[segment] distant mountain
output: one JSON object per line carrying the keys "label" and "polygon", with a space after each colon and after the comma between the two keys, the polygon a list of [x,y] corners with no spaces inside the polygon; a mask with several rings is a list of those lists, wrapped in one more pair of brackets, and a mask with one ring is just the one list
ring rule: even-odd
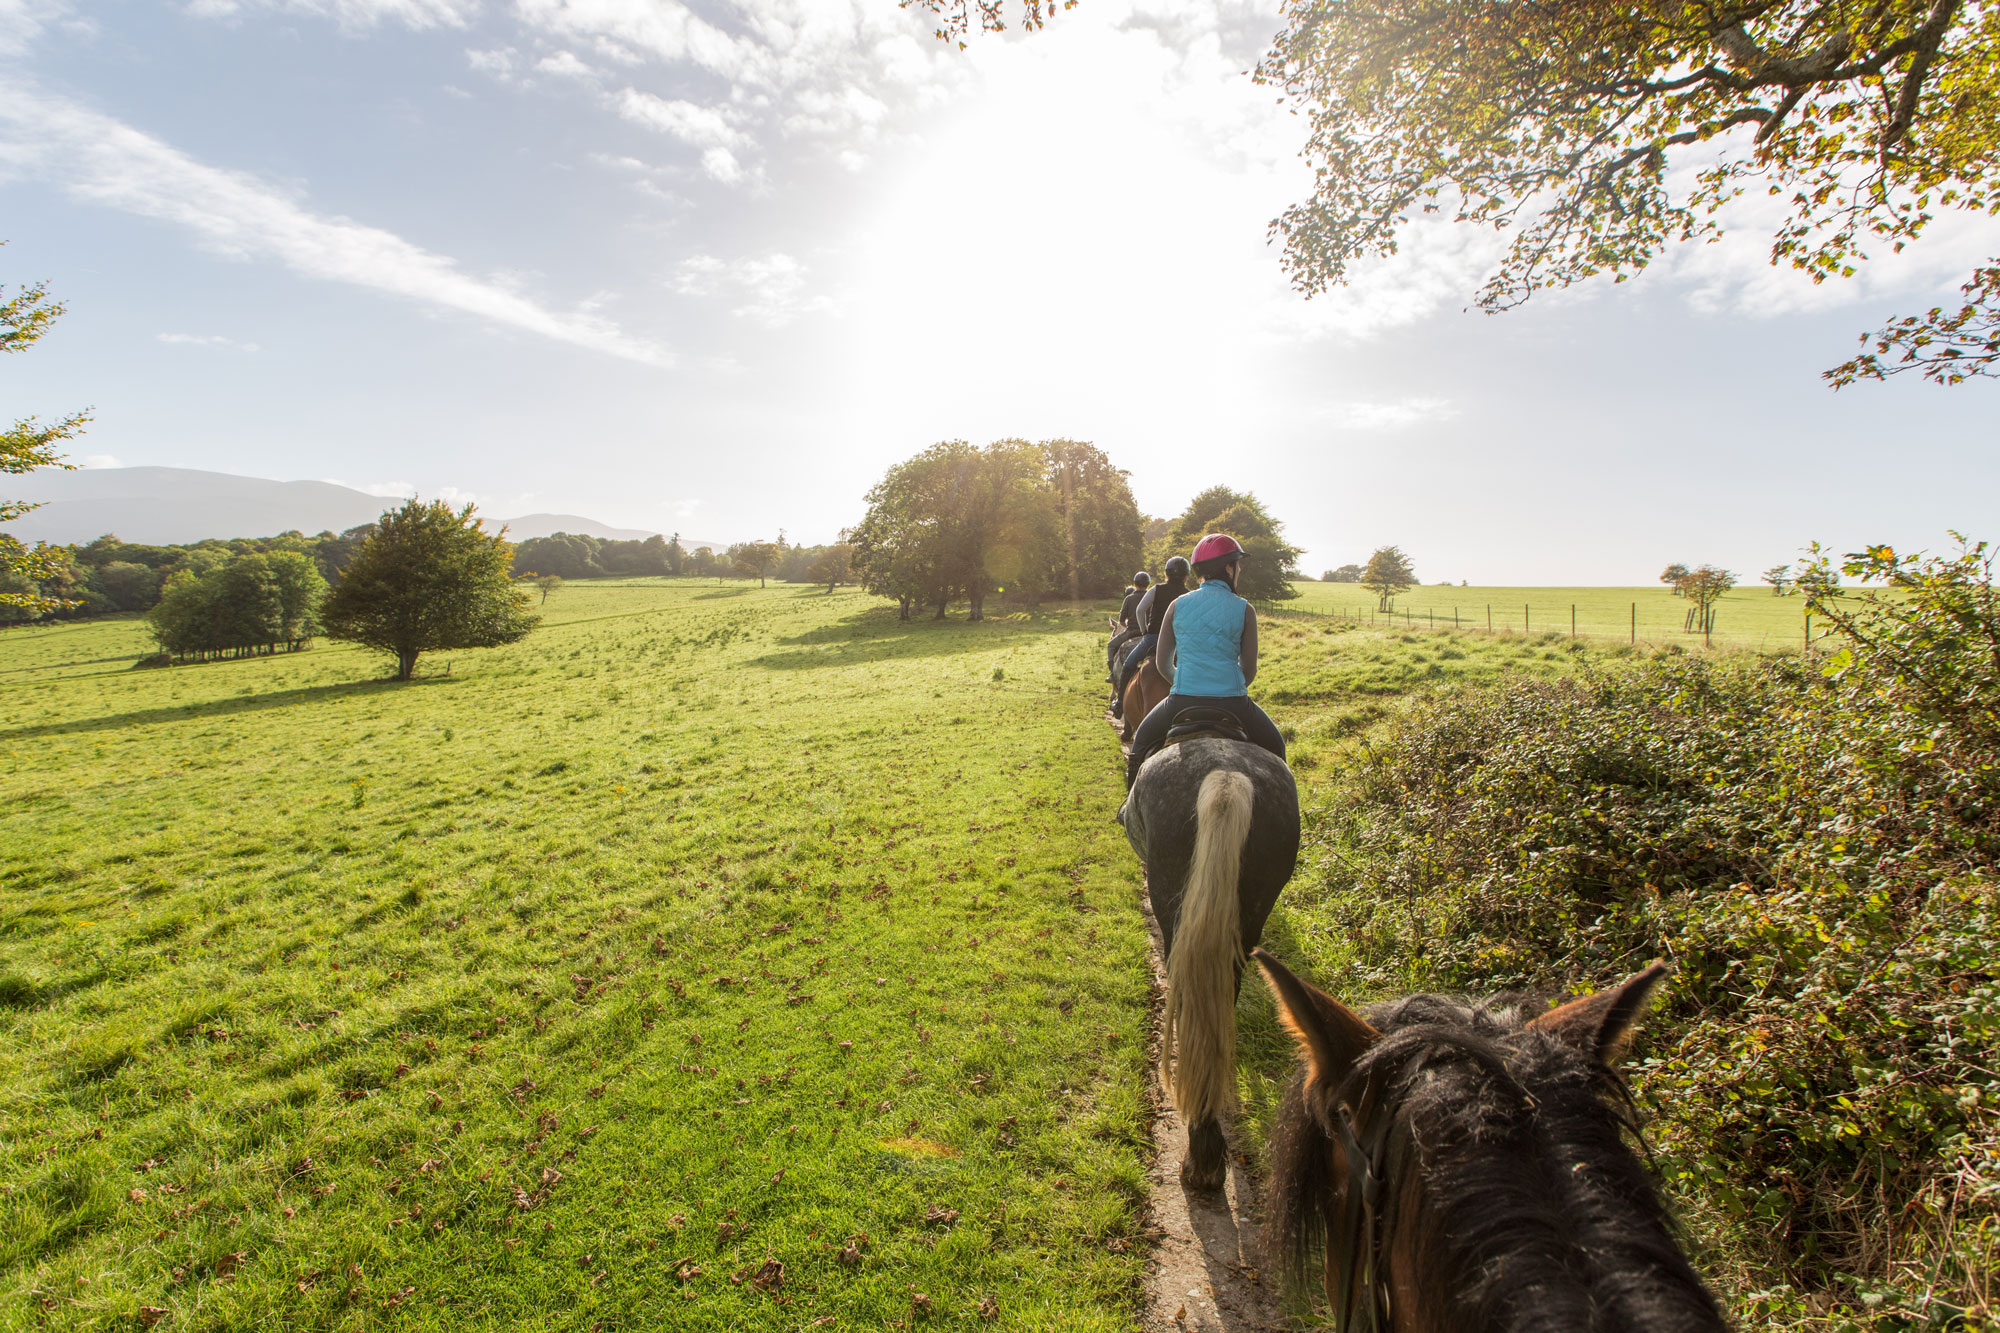
{"label": "distant mountain", "polygon": [[[186,544],[212,538],[259,537],[295,530],[311,535],[327,530],[340,531],[370,522],[398,502],[326,481],[278,481],[191,469],[163,467],[128,467],[67,471],[47,469],[0,479],[0,497],[42,502],[41,507],[5,525],[7,531],[24,542],[83,543],[108,533],[139,544]],[[653,535],[649,530],[616,529],[579,515],[534,514],[504,521],[516,541],[561,530],[604,539],[640,539]],[[688,547],[723,544],[683,539]]]}
{"label": "distant mountain", "polygon": [[[559,532],[591,536],[600,540],[642,540],[656,535],[668,536],[655,530],[616,528],[582,516],[563,514],[539,513],[502,520],[507,526],[510,540],[522,541]],[[707,539],[682,537],[683,549],[692,550],[705,545],[718,552],[725,550],[728,544]]]}

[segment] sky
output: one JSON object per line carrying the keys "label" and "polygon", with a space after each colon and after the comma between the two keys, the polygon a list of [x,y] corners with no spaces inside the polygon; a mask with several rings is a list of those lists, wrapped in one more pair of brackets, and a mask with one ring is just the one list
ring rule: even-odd
{"label": "sky", "polygon": [[1912,249],[1823,286],[1767,263],[1771,217],[1745,209],[1722,243],[1670,252],[1632,283],[1589,283],[1496,317],[1467,309],[1497,250],[1490,234],[1427,223],[1345,289],[1308,301],[1288,289],[1266,227],[1309,189],[1302,120],[1246,76],[1282,22],[1266,0],[1085,0],[1039,33],[939,44],[930,17],[883,0],[215,0],[0,0],[0,284],[46,280],[69,312],[42,343],[0,365],[7,414],[94,412],[72,456],[93,466],[168,465],[471,500],[493,516],[549,511],[712,539],[832,540],[888,466],[940,439],[1084,438],[1128,471],[1142,510],[1168,516],[1216,482],[1260,495],[1317,572],[1399,543],[1424,579],[1494,584],[1645,584],[1670,560],[1760,571],[1811,543],[1939,548],[1949,529],[2000,538],[2000,384],[1825,386],[1819,375],[1886,318],[1950,300],[1976,263],[2000,252],[2000,219],[1948,216]]}

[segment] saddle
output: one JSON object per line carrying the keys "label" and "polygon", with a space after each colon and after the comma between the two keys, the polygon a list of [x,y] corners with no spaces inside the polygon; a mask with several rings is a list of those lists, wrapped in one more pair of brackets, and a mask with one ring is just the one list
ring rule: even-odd
{"label": "saddle", "polygon": [[1174,723],[1162,743],[1162,747],[1193,739],[1219,739],[1248,742],[1249,738],[1241,724],[1230,712],[1222,709],[1200,706],[1180,710],[1174,717]]}

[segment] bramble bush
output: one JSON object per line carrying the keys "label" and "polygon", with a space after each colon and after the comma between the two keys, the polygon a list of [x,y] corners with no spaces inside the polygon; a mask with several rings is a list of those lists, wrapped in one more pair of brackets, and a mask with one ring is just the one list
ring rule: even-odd
{"label": "bramble bush", "polygon": [[1984,544],[1944,557],[1903,557],[1881,547],[1846,558],[1842,573],[1887,588],[1832,603],[1832,563],[1821,555],[1802,585],[1841,646],[1828,658],[1705,660],[1680,655],[1433,697],[1418,706],[1354,776],[1345,836],[1362,851],[1348,866],[1357,891],[1336,899],[1362,961],[1383,979],[1474,990],[1584,988],[1666,957],[1677,970],[1640,1051],[1636,1089],[1654,1109],[1653,1148],[1743,1324],[1889,1328],[1995,1328],[1996,1206],[2000,1199],[2000,620]]}

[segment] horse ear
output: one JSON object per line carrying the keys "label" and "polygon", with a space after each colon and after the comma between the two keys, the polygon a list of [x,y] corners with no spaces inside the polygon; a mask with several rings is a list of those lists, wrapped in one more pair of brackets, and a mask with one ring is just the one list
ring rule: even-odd
{"label": "horse ear", "polygon": [[1277,1004],[1281,1019],[1297,1041],[1314,1081],[1339,1083],[1380,1035],[1371,1025],[1339,1001],[1302,980],[1260,947],[1251,951]]}
{"label": "horse ear", "polygon": [[1526,1027],[1552,1034],[1579,1050],[1608,1063],[1622,1057],[1636,1024],[1646,1009],[1655,988],[1670,970],[1664,962],[1657,962],[1614,987],[1564,1003],[1530,1021]]}

